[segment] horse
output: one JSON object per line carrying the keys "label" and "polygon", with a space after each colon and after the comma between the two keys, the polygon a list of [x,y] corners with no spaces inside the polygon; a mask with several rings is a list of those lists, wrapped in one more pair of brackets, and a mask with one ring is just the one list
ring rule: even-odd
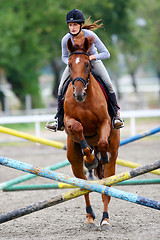
{"label": "horse", "polygon": [[[87,180],[84,169],[84,165],[89,169],[95,169],[99,178],[105,177],[106,178],[115,175],[115,167],[118,154],[118,150],[120,143],[120,130],[113,129],[111,118],[108,111],[108,104],[101,87],[91,72],[91,63],[89,60],[89,50],[93,41],[89,38],[85,38],[83,44],[73,44],[71,39],[68,39],[67,46],[70,53],[68,63],[70,75],[70,82],[65,95],[64,104],[64,121],[65,131],[67,134],[67,157],[71,165],[72,171],[75,177]],[[108,207],[111,197],[103,194],[102,193],[103,211],[102,219],[100,224],[101,228],[108,229],[112,229],[109,220]],[[92,226],[96,227],[94,221],[95,215],[90,202],[89,194],[85,195],[87,226]]]}

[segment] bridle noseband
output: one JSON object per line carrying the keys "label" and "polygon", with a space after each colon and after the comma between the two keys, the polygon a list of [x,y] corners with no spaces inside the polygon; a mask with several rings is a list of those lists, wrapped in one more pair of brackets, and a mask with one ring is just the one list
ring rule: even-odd
{"label": "bridle noseband", "polygon": [[[89,83],[91,69],[92,67],[91,62],[89,59],[90,69],[89,74],[87,79],[85,79],[81,77],[77,77],[72,80],[71,78],[73,88],[75,88],[74,84],[75,84],[76,81],[81,81],[83,83],[84,87],[85,91],[86,90]],[[89,58],[89,54],[85,52],[78,51],[76,52],[72,52],[69,56],[69,57],[74,54],[83,54],[88,56]]]}

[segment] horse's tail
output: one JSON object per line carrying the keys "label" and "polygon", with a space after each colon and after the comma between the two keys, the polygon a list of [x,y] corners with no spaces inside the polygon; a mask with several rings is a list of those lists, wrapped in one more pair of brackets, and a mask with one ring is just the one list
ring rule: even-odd
{"label": "horse's tail", "polygon": [[101,163],[99,162],[101,161],[98,161],[98,165],[97,168],[94,169],[94,175],[100,179],[104,178],[104,169]]}

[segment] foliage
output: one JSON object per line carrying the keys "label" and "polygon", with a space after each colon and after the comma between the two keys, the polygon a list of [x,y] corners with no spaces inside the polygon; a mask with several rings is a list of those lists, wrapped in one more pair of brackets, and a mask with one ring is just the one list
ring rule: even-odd
{"label": "foliage", "polygon": [[[159,78],[160,80],[160,63],[159,65],[160,59],[160,19],[159,15],[160,11],[160,2],[157,0],[152,0],[152,4],[148,5],[148,1],[146,0],[142,0],[139,4],[139,12],[140,16],[144,18],[146,22],[146,24],[144,28],[142,29],[143,49],[145,54],[144,55],[147,65],[148,63],[152,64],[152,65],[156,71]],[[144,9],[144,5],[149,7],[145,8]]]}
{"label": "foliage", "polygon": [[[114,0],[94,0],[90,1],[82,0],[61,0],[57,1],[49,0],[16,0],[12,1],[8,0],[0,0],[0,7],[1,11],[0,18],[0,67],[4,68],[6,72],[8,80],[11,84],[14,91],[23,104],[26,93],[31,94],[33,99],[33,107],[39,106],[41,102],[38,78],[41,68],[50,63],[54,69],[57,82],[54,94],[56,94],[58,82],[60,77],[60,71],[65,66],[61,64],[61,38],[68,32],[68,28],[65,22],[65,16],[67,12],[74,8],[82,10],[87,18],[91,16],[92,21],[101,19],[105,27],[96,31],[111,53],[111,60],[107,60],[107,64],[119,75],[119,71],[117,67],[118,59],[117,57],[120,52],[125,54],[127,60],[129,72],[136,71],[137,67],[141,64],[141,55],[153,62],[156,69],[159,69],[159,41],[159,16],[160,4],[158,0],[152,0],[152,4],[147,8],[147,0],[137,1],[139,0]],[[143,29],[135,25],[135,21],[137,17],[142,17],[146,19],[147,24]],[[116,37],[117,41],[113,41]]]}
{"label": "foliage", "polygon": [[24,103],[25,95],[28,93],[32,95],[33,107],[40,106],[40,95],[38,79],[42,66],[50,60],[51,56],[57,56],[60,48],[60,42],[59,35],[62,28],[58,27],[62,23],[57,19],[62,19],[61,12],[57,12],[57,6],[51,1],[40,1],[36,0],[32,1],[26,0],[17,0],[11,1],[8,0],[0,2],[1,13],[0,18],[0,46],[1,44],[0,53],[0,66],[5,69],[8,81],[11,83],[13,90],[23,104]]}

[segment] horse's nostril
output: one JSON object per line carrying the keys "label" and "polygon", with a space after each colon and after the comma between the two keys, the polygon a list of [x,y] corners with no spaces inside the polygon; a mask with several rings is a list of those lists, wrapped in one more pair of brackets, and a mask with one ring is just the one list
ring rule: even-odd
{"label": "horse's nostril", "polygon": [[86,92],[84,91],[83,93],[83,97],[85,97],[86,96]]}
{"label": "horse's nostril", "polygon": [[76,97],[76,93],[74,91],[73,95],[74,99]]}

